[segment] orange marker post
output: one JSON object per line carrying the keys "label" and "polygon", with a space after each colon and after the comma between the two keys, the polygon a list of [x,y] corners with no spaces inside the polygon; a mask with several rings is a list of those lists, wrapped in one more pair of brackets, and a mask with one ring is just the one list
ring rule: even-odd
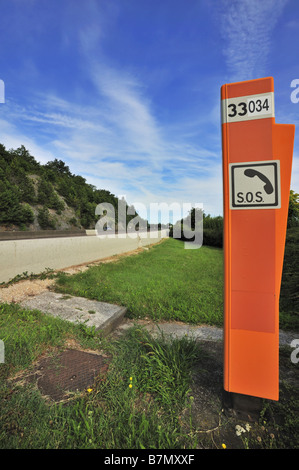
{"label": "orange marker post", "polygon": [[295,125],[275,124],[274,103],[274,88],[273,77],[222,85],[221,90],[224,212],[224,271],[225,277],[224,300],[224,387],[226,391],[275,400],[279,398],[279,300],[288,211]]}

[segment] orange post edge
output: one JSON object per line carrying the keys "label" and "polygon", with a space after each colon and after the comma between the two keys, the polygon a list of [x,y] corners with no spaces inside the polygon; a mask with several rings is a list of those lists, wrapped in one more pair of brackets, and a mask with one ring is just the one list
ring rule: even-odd
{"label": "orange post edge", "polygon": [[230,392],[275,400],[279,400],[279,300],[288,211],[295,126],[287,124],[276,124],[274,110],[274,82],[272,76],[255,80],[228,84],[221,86],[222,144],[223,174],[224,258],[224,390]]}

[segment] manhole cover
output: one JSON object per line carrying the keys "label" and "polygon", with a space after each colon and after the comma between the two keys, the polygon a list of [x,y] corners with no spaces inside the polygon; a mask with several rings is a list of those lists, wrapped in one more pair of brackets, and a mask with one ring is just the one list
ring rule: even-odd
{"label": "manhole cover", "polygon": [[55,401],[61,401],[70,398],[74,392],[79,392],[93,387],[96,377],[104,375],[108,369],[108,358],[104,356],[77,350],[70,349],[65,351],[58,355],[45,358],[40,361],[32,374],[27,378],[32,382],[36,382],[39,390],[45,395]]}

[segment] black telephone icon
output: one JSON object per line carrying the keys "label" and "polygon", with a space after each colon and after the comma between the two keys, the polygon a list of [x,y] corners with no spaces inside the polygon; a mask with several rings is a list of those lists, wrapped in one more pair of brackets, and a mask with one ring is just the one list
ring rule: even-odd
{"label": "black telephone icon", "polygon": [[268,178],[264,175],[258,171],[254,169],[246,169],[243,174],[251,178],[252,178],[255,176],[259,176],[257,177],[261,179],[261,181],[265,183],[264,188],[263,188],[267,194],[272,194],[274,190],[273,186]]}

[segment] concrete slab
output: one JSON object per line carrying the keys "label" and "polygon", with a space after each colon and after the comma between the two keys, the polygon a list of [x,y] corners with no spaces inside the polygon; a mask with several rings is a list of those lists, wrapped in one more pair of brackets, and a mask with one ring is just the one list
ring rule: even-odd
{"label": "concrete slab", "polygon": [[[121,334],[126,332],[130,328],[137,325],[142,327],[148,331],[153,338],[159,338],[163,335],[164,340],[180,339],[185,336],[191,339],[202,341],[216,341],[223,342],[223,329],[218,327],[205,325],[193,325],[180,322],[162,322],[158,323],[150,320],[136,320],[125,318],[115,332],[117,334]],[[290,346],[292,341],[299,337],[299,332],[290,331],[289,333],[281,330],[279,334],[280,340],[279,342],[280,346]]]}
{"label": "concrete slab", "polygon": [[201,326],[171,322],[170,323],[164,322],[166,323],[160,323],[157,325],[149,325],[145,327],[153,337],[158,337],[161,335],[163,335],[165,339],[180,339],[185,336],[192,339],[199,340],[207,340],[214,341],[223,340],[223,331],[221,328],[205,326],[199,325]]}
{"label": "concrete slab", "polygon": [[158,323],[150,320],[130,319],[126,318],[115,331],[116,334],[121,335],[134,326],[139,326],[148,331],[153,338],[158,339],[162,338],[167,341],[169,340],[180,339],[184,337],[191,339],[203,341],[223,341],[223,332],[222,328],[204,325],[193,325],[180,322],[162,322]]}
{"label": "concrete slab", "polygon": [[46,291],[31,298],[20,302],[21,306],[31,309],[37,309],[46,314],[49,314],[74,323],[84,323],[89,327],[95,327],[96,330],[101,330],[104,335],[109,334],[113,329],[117,327],[122,320],[127,310],[125,307],[87,299],[80,297],[76,297],[69,295]]}

